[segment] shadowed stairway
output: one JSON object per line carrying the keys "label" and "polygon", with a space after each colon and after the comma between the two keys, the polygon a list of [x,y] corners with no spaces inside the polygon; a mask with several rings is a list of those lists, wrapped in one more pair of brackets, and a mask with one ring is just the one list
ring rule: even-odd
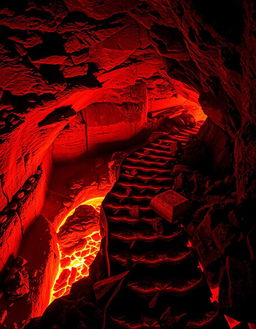
{"label": "shadowed stairway", "polygon": [[129,329],[142,328],[168,328],[172,329],[185,328],[224,329],[229,328],[223,315],[219,314],[217,304],[211,302],[211,293],[193,250],[189,246],[188,239],[182,227],[171,223],[160,217],[150,208],[149,203],[153,196],[171,188],[173,179],[172,170],[179,157],[171,156],[170,145],[173,141],[178,141],[182,147],[198,131],[199,126],[193,128],[181,129],[174,134],[162,133],[154,140],[148,143],[128,156],[121,165],[119,178],[111,191],[104,200],[103,208],[108,224],[108,247],[110,266],[110,275],[116,275],[122,272],[129,271],[125,282],[109,307],[106,328],[125,328]]}

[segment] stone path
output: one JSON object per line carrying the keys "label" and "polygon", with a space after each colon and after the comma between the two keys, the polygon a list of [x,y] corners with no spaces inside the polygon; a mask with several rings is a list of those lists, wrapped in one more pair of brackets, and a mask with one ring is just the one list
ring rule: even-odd
{"label": "stone path", "polygon": [[228,329],[229,327],[223,315],[220,315],[216,304],[211,302],[211,294],[194,252],[189,246],[188,239],[182,227],[170,223],[157,215],[149,206],[150,200],[155,195],[171,188],[172,180],[172,171],[177,159],[171,155],[170,144],[174,141],[178,141],[183,145],[197,132],[198,127],[186,129],[181,129],[178,134],[163,133],[154,140],[131,154],[124,161],[120,169],[120,177],[104,201],[103,207],[108,223],[108,246],[110,265],[110,274],[115,275],[128,270],[129,272],[127,279],[119,292],[111,303],[108,310],[107,329],[167,328],[172,329],[180,328],[193,329],[199,328],[208,329]]}

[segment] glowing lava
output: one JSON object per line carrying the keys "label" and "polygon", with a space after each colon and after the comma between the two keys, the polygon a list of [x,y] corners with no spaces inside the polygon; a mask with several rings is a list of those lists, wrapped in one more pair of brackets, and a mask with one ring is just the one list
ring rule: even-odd
{"label": "glowing lava", "polygon": [[[60,253],[60,261],[59,268],[55,283],[52,289],[50,303],[55,299],[68,294],[70,290],[73,283],[89,275],[89,270],[90,266],[95,258],[100,248],[101,239],[100,230],[99,224],[95,224],[89,228],[87,235],[83,236],[83,240],[75,241],[75,246],[71,248],[63,248],[61,245],[61,241],[59,240],[58,246]],[[57,230],[58,235],[60,233],[61,229],[66,222],[67,219],[74,214],[77,208],[83,205],[91,205],[96,211],[98,215],[100,211],[100,207],[104,197],[99,197],[90,199],[82,203],[71,211],[64,219]]]}

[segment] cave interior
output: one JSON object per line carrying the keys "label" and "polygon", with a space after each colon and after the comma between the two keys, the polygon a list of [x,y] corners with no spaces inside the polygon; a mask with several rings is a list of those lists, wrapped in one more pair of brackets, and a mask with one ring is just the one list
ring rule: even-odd
{"label": "cave interior", "polygon": [[7,329],[246,329],[256,329],[255,299],[256,295],[256,135],[256,6],[254,0],[40,0],[23,1],[2,0],[0,6],[0,312],[0,328]]}

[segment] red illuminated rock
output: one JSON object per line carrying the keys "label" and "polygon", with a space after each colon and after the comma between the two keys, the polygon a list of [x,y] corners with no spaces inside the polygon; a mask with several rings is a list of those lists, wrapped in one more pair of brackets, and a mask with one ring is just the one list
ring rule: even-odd
{"label": "red illuminated rock", "polygon": [[6,269],[7,273],[6,277],[4,279],[4,290],[6,294],[7,294],[9,298],[14,300],[22,297],[29,293],[30,289],[29,284],[29,276],[28,271],[25,265],[26,264],[26,260],[22,257],[18,257],[18,258],[12,260],[10,264]]}
{"label": "red illuminated rock", "polygon": [[87,74],[88,70],[88,65],[86,64],[80,64],[82,65],[72,66],[66,66],[63,71],[63,76],[66,78],[70,78],[78,76],[85,76]]}
{"label": "red illuminated rock", "polygon": [[99,212],[91,205],[81,205],[75,209],[73,214],[67,217],[64,223],[60,227],[58,231],[58,244],[61,258],[60,261],[60,267],[59,272],[53,287],[51,290],[51,295],[52,299],[58,298],[69,293],[70,290],[73,283],[89,275],[89,268],[94,259],[99,251],[101,240],[99,216]]}
{"label": "red illuminated rock", "polygon": [[75,209],[74,215],[69,216],[64,225],[62,225],[58,233],[58,239],[60,244],[61,250],[68,250],[72,252],[72,249],[76,250],[77,244],[82,243],[82,240],[86,245],[86,235],[90,234],[90,233],[94,232],[95,228],[97,229],[99,224],[99,215],[95,209],[91,206],[83,205]]}
{"label": "red illuminated rock", "polygon": [[[255,198],[256,190],[255,178],[256,174],[255,139],[256,121],[255,110],[255,9],[253,0],[244,1],[166,0],[142,1],[126,0],[122,1],[104,0],[89,1],[71,0],[38,3],[34,1],[18,3],[3,0],[0,12],[0,30],[2,37],[0,43],[0,94],[1,98],[0,113],[0,181],[0,210],[7,209],[9,214],[1,213],[1,242],[3,246],[0,261],[0,268],[4,267],[10,254],[16,255],[23,235],[40,212],[44,200],[52,159],[59,161],[74,160],[107,141],[111,143],[130,140],[147,126],[147,110],[165,110],[173,106],[182,104],[196,119],[205,117],[198,110],[198,100],[209,118],[203,126],[197,139],[193,140],[183,153],[182,162],[209,177],[204,180],[183,172],[175,177],[174,186],[202,203],[223,202],[222,195],[228,193],[237,202]],[[210,220],[203,216],[197,219],[196,237],[198,245],[203,242],[205,255],[199,250],[200,257],[207,258],[206,253],[210,252],[209,263],[214,259],[215,246],[225,256],[236,237],[222,218],[213,228]],[[253,231],[248,214],[244,208],[237,216],[243,236],[247,238],[247,247],[251,259],[255,258]],[[43,170],[38,186],[29,196],[24,184],[35,174],[40,164]],[[194,123],[189,114],[177,117],[171,123],[183,128]],[[63,120],[60,109],[72,107],[74,111]],[[234,172],[234,184],[225,184],[223,177]],[[134,93],[139,84],[144,84],[144,97]],[[72,196],[64,195],[66,206],[72,206]],[[230,286],[236,286],[236,277],[232,276]],[[128,168],[128,174],[137,173],[138,169]],[[133,197],[133,189],[126,188],[127,194]],[[210,238],[210,230],[212,246],[207,244],[206,236]]]}
{"label": "red illuminated rock", "polygon": [[98,0],[92,3],[92,2],[88,0],[84,2],[82,2],[79,0],[65,0],[65,3],[68,8],[71,12],[74,11],[80,11],[85,12],[89,16],[98,19],[105,19],[113,15],[122,12],[120,13],[126,12],[130,9],[136,7],[137,2],[134,0],[127,0],[120,2],[114,2],[111,0],[102,1]]}
{"label": "red illuminated rock", "polygon": [[38,215],[44,199],[42,196],[45,190],[45,177],[48,173],[48,160],[47,158],[43,166],[44,171],[39,167],[34,175],[30,176],[23,185],[13,197],[11,201],[0,213],[1,219],[0,240],[3,248],[1,252],[0,263],[0,267],[2,270],[10,255],[16,256],[18,252],[23,235],[31,224],[36,216]]}
{"label": "red illuminated rock", "polygon": [[0,310],[0,324],[3,324],[7,316],[7,310]]}
{"label": "red illuminated rock", "polygon": [[41,121],[38,124],[39,127],[44,127],[50,125],[55,124],[61,121],[65,121],[65,119],[68,123],[70,117],[74,117],[76,114],[76,112],[71,108],[73,107],[61,107],[63,108],[58,108],[56,109],[48,115]]}
{"label": "red illuminated rock", "polygon": [[[15,259],[10,265],[10,270],[6,269],[5,287],[6,291],[4,296],[1,299],[1,305],[7,305],[7,315],[3,323],[6,328],[22,328],[28,322],[29,318],[39,316],[49,303],[50,293],[50,288],[53,283],[54,277],[57,273],[58,265],[58,255],[56,235],[50,223],[40,215],[24,237],[22,247],[19,252],[20,256]],[[9,296],[7,300],[6,296]]]}
{"label": "red illuminated rock", "polygon": [[[53,144],[53,160],[58,162],[62,161],[66,161],[78,158],[85,154],[86,150],[87,139],[85,129],[82,116],[75,116],[65,127],[57,137]],[[82,187],[80,184],[80,188]]]}

